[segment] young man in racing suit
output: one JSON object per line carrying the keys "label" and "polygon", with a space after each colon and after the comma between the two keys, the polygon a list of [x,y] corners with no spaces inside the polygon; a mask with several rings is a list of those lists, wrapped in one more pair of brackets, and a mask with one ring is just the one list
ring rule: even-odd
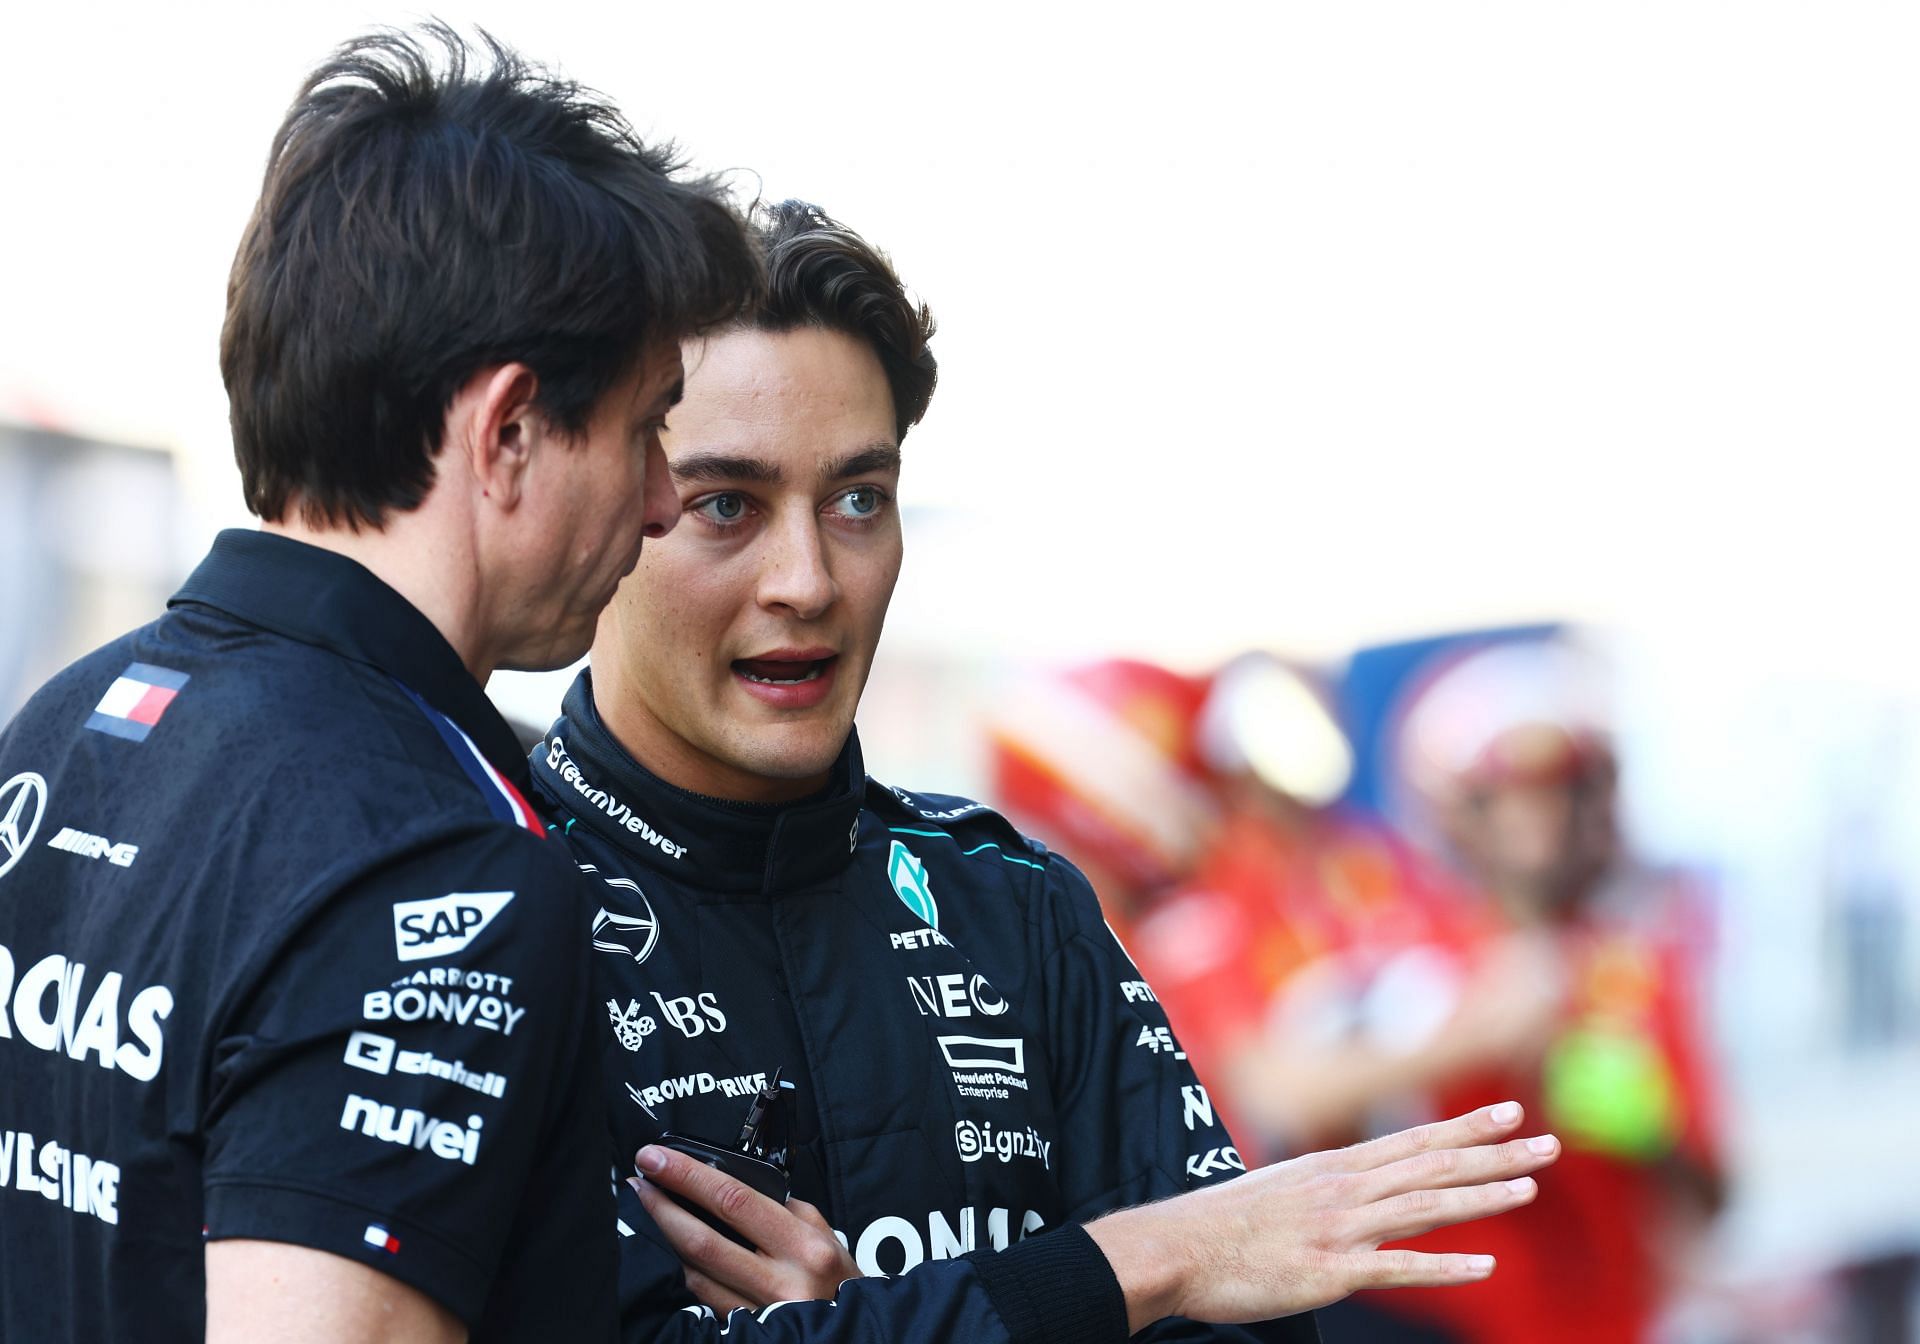
{"label": "young man in racing suit", "polygon": [[[1444,1125],[1233,1181],[1245,1164],[1079,871],[976,803],[891,789],[867,779],[852,723],[900,563],[899,443],[932,394],[931,319],[908,300],[884,258],[813,208],[790,202],[763,215],[770,288],[763,308],[726,333],[686,346],[687,394],[664,440],[683,515],[669,546],[649,550],[600,623],[592,658],[534,759],[535,784],[585,869],[605,880],[591,963],[608,1027],[603,1058],[616,1148],[645,1174],[620,1192],[626,1338],[1117,1340],[1171,1316],[1241,1323],[1289,1315],[1247,1332],[1167,1321],[1153,1337],[1316,1338],[1309,1309],[1363,1286],[1474,1281],[1491,1270],[1483,1259],[1411,1260],[1375,1249],[1388,1236],[1524,1204],[1558,1147],[1550,1137],[1509,1143],[1519,1108],[1490,1108]],[[782,1206],[656,1142],[665,1134],[732,1149],[754,1097],[779,1082],[793,1199]],[[737,1229],[740,1245],[700,1222],[667,1191]]]}

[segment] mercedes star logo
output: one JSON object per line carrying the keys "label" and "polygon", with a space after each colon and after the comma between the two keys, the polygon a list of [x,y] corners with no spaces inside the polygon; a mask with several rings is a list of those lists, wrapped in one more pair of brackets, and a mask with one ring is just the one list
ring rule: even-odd
{"label": "mercedes star logo", "polygon": [[17,774],[0,787],[0,876],[4,876],[24,855],[38,830],[45,807],[47,788],[44,778],[33,771]]}

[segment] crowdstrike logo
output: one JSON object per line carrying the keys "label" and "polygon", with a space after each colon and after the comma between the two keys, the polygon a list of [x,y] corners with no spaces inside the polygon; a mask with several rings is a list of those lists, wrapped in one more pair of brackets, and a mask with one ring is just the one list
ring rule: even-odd
{"label": "crowdstrike logo", "polygon": [[392,907],[396,954],[400,961],[436,958],[465,950],[514,897],[514,891],[497,892],[453,893],[435,898],[398,902]]}
{"label": "crowdstrike logo", "polygon": [[0,1129],[0,1190],[10,1186],[19,1192],[38,1195],[74,1213],[91,1216],[108,1225],[118,1225],[117,1196],[120,1168],[114,1163],[71,1150],[52,1138],[37,1143],[33,1133]]}
{"label": "crowdstrike logo", "polygon": [[592,783],[572,760],[562,737],[555,735],[548,743],[547,766],[587,804],[604,815],[616,825],[677,860],[684,858],[688,847],[675,842],[656,830],[614,795]]}

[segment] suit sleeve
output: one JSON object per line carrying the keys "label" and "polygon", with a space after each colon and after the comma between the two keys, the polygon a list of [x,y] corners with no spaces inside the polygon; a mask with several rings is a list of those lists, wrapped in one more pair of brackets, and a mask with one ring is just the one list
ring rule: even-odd
{"label": "suit sleeve", "polygon": [[585,959],[575,873],[532,838],[491,828],[422,842],[370,869],[319,883],[307,915],[254,955],[221,1016],[204,1109],[206,1236],[290,1242],[337,1254],[409,1283],[471,1324],[492,1310],[495,1277],[524,1275],[539,1266],[550,1298],[576,1314],[554,1324],[578,1339],[611,1334],[615,1264],[604,1233],[612,1208],[605,1185],[604,1140],[587,1042]]}
{"label": "suit sleeve", "polygon": [[[1045,954],[1044,990],[1054,1085],[1063,1133],[1074,1135],[1073,1145],[1062,1145],[1061,1181],[1072,1221],[1084,1222],[1109,1212],[1234,1178],[1246,1170],[1244,1162],[1152,991],[1101,914],[1096,897],[1083,875],[1059,855],[1048,856],[1045,899],[1035,910],[1040,938],[1052,944]],[[1157,1341],[1284,1341],[1307,1344],[1319,1337],[1310,1313],[1249,1327],[1216,1327],[1180,1319],[1163,1320],[1135,1338]]]}
{"label": "suit sleeve", "polygon": [[1067,1227],[1019,1242],[1005,1251],[976,1252],[956,1259],[925,1262],[899,1277],[869,1277],[846,1280],[833,1299],[775,1303],[758,1311],[736,1310],[723,1317],[694,1301],[685,1287],[680,1264],[632,1191],[621,1182],[618,1225],[621,1236],[621,1339],[627,1344],[685,1344],[724,1339],[730,1344],[892,1344],[903,1339],[933,1344],[1119,1344],[1127,1338],[1124,1301],[1103,1254],[1080,1227]]}

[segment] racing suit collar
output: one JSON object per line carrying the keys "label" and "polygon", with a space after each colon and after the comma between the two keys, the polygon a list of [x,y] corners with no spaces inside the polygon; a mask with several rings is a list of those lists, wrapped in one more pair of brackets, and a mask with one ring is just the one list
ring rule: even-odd
{"label": "racing suit collar", "polygon": [[857,734],[852,732],[830,772],[830,784],[821,796],[783,805],[760,806],[702,797],[662,781],[634,759],[603,725],[594,706],[590,669],[582,671],[564,697],[563,711],[531,758],[534,775],[542,790],[567,813],[566,827],[583,825],[617,845],[624,853],[708,896],[774,897],[838,874],[848,865],[857,843],[865,780]]}
{"label": "racing suit collar", "polygon": [[491,764],[523,791],[530,781],[517,737],[438,629],[417,608],[361,564],[340,554],[281,535],[246,529],[223,529],[209,552],[167,605],[197,604],[221,611],[245,623],[370,666],[396,680],[454,722],[473,740]]}

